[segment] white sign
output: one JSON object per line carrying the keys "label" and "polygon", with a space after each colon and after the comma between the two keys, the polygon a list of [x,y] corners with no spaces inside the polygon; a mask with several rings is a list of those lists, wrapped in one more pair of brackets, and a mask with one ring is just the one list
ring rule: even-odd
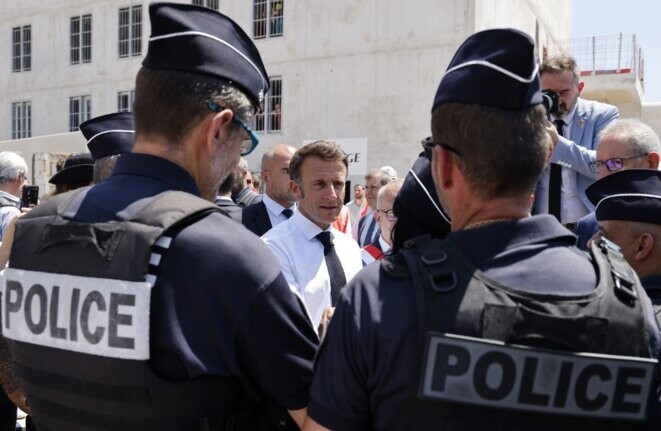
{"label": "white sign", "polygon": [[[337,143],[347,155],[349,163],[348,176],[364,176],[367,171],[367,166],[366,162],[367,158],[367,138],[349,138],[331,139],[323,138]],[[313,139],[309,140],[304,140],[302,145],[306,145],[317,140],[318,139]]]}
{"label": "white sign", "polygon": [[88,354],[125,359],[149,360],[149,318],[151,285],[146,282],[134,282],[31,271],[8,268],[3,273],[2,320],[2,332],[8,339]]}

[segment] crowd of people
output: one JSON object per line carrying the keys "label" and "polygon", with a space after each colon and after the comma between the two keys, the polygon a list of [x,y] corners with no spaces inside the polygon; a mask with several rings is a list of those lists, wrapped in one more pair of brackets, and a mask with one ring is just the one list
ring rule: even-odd
{"label": "crowd of people", "polygon": [[[661,353],[661,182],[659,137],[639,120],[618,119],[617,107],[579,98],[583,87],[577,64],[567,54],[545,58],[539,66],[531,37],[514,29],[485,30],[470,36],[457,50],[439,84],[431,108],[431,137],[410,144],[419,157],[402,179],[389,165],[370,170],[353,189],[353,199],[345,199],[349,160],[338,143],[322,139],[298,148],[282,142],[264,150],[259,175],[252,175],[245,158],[260,142],[249,126],[269,89],[268,75],[253,41],[229,18],[209,9],[183,4],[153,3],[149,9],[152,31],[148,52],[136,79],[133,113],[108,114],[80,124],[90,152],[71,155],[50,181],[57,189],[32,208],[21,204],[21,190],[29,177],[28,165],[16,152],[0,152],[0,263],[3,267],[0,381],[6,395],[0,431],[14,429],[16,405],[32,415],[31,430],[112,430],[135,429],[209,430],[574,429],[658,429],[661,424],[661,386],[657,363]],[[557,104],[543,104],[543,91],[556,93]]]}

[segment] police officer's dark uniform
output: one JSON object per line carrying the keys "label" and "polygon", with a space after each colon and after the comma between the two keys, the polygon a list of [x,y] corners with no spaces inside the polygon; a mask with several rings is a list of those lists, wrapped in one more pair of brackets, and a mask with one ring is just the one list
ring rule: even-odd
{"label": "police officer's dark uniform", "polygon": [[[591,259],[574,247],[575,237],[551,216],[537,216],[482,225],[450,233],[445,240],[416,238],[409,248],[364,269],[344,289],[317,359],[308,413],[312,419],[327,428],[338,430],[444,429],[449,430],[629,429],[643,418],[652,383],[659,342],[658,330],[636,276],[610,246],[594,247]],[[520,110],[541,102],[531,38],[515,30],[490,30],[471,36],[458,51],[440,85],[435,101],[484,104]],[[647,358],[635,361],[617,356],[574,355],[568,352],[586,352]],[[469,100],[459,94],[468,91]]]}
{"label": "police officer's dark uniform", "polygon": [[[138,153],[122,155],[111,177],[95,186],[57,197],[36,208],[17,225],[11,264],[7,270],[3,307],[3,326],[39,430],[208,430],[247,429],[239,414],[244,397],[271,397],[290,411],[306,407],[317,338],[301,303],[292,295],[274,258],[258,239],[223,214],[214,205],[199,198],[200,191],[192,176],[177,164],[159,157]],[[256,105],[268,88],[267,75],[257,51],[247,35],[234,22],[216,12],[201,7],[160,3],[150,5],[152,36],[144,67],[154,69],[177,69],[233,81]]]}
{"label": "police officer's dark uniform", "polygon": [[[632,169],[614,173],[595,182],[586,191],[586,195],[596,207],[595,216],[597,222],[608,220],[612,220],[661,225],[661,171],[649,169]],[[642,284],[651,300],[660,319],[661,319],[661,261],[658,265],[659,274],[639,274]]]}

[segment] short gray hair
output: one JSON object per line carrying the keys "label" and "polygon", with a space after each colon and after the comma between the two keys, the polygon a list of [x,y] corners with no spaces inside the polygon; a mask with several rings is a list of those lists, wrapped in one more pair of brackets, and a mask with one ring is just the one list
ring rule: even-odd
{"label": "short gray hair", "polygon": [[634,152],[647,154],[652,152],[657,153],[661,153],[661,144],[658,136],[651,127],[639,120],[635,119],[624,119],[611,122],[601,133],[599,137],[600,142],[606,138],[627,142],[631,145]]}
{"label": "short gray hair", "polygon": [[364,177],[366,181],[374,178],[378,180],[382,186],[386,185],[394,179],[390,174],[390,173],[384,170],[377,168],[378,169],[373,169],[369,171]]}
{"label": "short gray hair", "polygon": [[16,153],[11,151],[2,151],[0,154],[0,183],[3,184],[13,181],[19,178],[22,174],[27,175],[28,171],[28,167],[26,162],[23,157]]}
{"label": "short gray hair", "polygon": [[[381,187],[377,193],[377,208],[383,199],[385,194],[392,188],[397,188],[398,192],[400,190],[403,184],[404,180],[400,178],[393,178],[391,182]],[[397,193],[394,194],[397,195]]]}

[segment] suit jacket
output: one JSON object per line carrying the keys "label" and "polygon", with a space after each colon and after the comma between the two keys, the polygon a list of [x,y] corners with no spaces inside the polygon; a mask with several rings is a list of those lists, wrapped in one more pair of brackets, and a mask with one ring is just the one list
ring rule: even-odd
{"label": "suit jacket", "polygon": [[243,208],[242,217],[241,221],[246,228],[260,237],[273,227],[272,226],[266,206],[262,201]]}
{"label": "suit jacket", "polygon": [[213,202],[224,212],[231,218],[236,222],[241,223],[242,213],[242,209],[236,205],[233,201],[225,199],[217,199]]}
{"label": "suit jacket", "polygon": [[[596,151],[599,135],[604,128],[619,117],[619,111],[615,106],[579,98],[569,138],[559,137],[550,161],[561,165],[565,168],[572,169],[577,177],[578,194],[587,211],[594,211],[594,207],[585,194],[585,189],[596,180],[597,175],[590,170],[589,163],[596,159]],[[546,170],[539,181],[536,194],[548,199],[548,173]],[[544,193],[539,193],[541,188]]]}

